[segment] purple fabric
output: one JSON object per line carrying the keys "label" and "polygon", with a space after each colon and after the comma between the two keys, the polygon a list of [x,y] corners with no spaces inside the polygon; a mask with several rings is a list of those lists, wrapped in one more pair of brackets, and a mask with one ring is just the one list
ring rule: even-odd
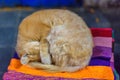
{"label": "purple fabric", "polygon": [[91,60],[90,59],[90,64],[88,65],[92,66],[96,66],[98,65],[101,66],[99,65],[106,66],[110,66],[110,61],[112,54],[111,56],[112,51],[113,50],[109,47],[95,46],[93,50],[93,54]]}
{"label": "purple fabric", "polygon": [[108,47],[95,46],[94,50],[93,48],[93,53],[92,57],[99,57],[97,56],[107,57],[111,58],[112,49]]}
{"label": "purple fabric", "polygon": [[17,52],[15,52],[13,58],[20,59],[17,54]]}
{"label": "purple fabric", "polygon": [[99,66],[97,65],[102,66],[100,65],[105,66],[110,66],[110,58],[106,58],[98,57],[96,58],[92,58],[90,61],[89,67],[90,66]]}
{"label": "purple fabric", "polygon": [[[6,72],[3,77],[3,80],[81,80],[81,79],[69,78],[53,77],[49,77],[41,76],[33,76],[26,74],[25,74],[18,72],[10,70],[11,71]],[[83,80],[99,80],[101,79],[87,78],[82,78],[82,79]],[[72,75],[71,74],[71,76],[72,76]]]}
{"label": "purple fabric", "polygon": [[114,62],[110,62],[110,67],[111,65],[112,70],[114,70]]}

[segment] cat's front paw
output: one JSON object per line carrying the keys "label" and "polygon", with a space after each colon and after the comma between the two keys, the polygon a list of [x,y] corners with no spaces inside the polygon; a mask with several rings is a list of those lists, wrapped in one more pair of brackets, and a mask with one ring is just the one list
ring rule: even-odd
{"label": "cat's front paw", "polygon": [[28,64],[30,60],[27,56],[27,54],[24,54],[21,58],[20,60],[21,64],[26,65],[24,64]]}
{"label": "cat's front paw", "polygon": [[41,55],[41,62],[44,64],[51,64],[52,62],[51,63],[51,59],[50,55]]}

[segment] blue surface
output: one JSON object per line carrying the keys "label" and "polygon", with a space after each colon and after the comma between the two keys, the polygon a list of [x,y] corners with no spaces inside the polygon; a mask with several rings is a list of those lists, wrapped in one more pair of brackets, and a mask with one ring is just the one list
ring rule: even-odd
{"label": "blue surface", "polygon": [[36,11],[37,10],[31,10],[29,11],[24,10],[20,11],[19,23],[26,17]]}
{"label": "blue surface", "polygon": [[2,80],[2,79],[4,72],[0,72],[0,80]]}
{"label": "blue surface", "polygon": [[22,5],[25,6],[38,7],[42,6],[41,5],[41,0],[22,0]]}
{"label": "blue surface", "polygon": [[18,11],[1,11],[0,14],[0,27],[16,27],[16,26],[18,23],[19,15],[20,15]]}
{"label": "blue surface", "polygon": [[10,27],[6,28],[3,27],[2,29],[0,26],[0,46],[15,46],[16,39],[16,35],[17,31],[15,30],[18,30],[12,27],[11,29]]}
{"label": "blue surface", "polygon": [[21,5],[21,0],[4,0],[4,6],[13,7],[19,5]]}
{"label": "blue surface", "polygon": [[44,7],[49,7],[47,8],[52,7],[56,7],[60,6],[59,1],[60,0],[41,0],[41,6]]}
{"label": "blue surface", "polygon": [[1,7],[5,6],[2,4],[4,3],[3,0],[0,0],[0,7]]}
{"label": "blue surface", "polygon": [[4,72],[7,71],[7,65],[8,65],[10,60],[13,55],[14,51],[14,48],[10,47],[2,47],[4,48],[0,48],[0,54],[3,54],[1,55],[0,56],[0,63],[2,63],[0,66],[0,72]]}
{"label": "blue surface", "polygon": [[[119,27],[115,30],[114,34],[115,32],[115,35],[116,43],[120,43],[120,25],[114,27]],[[119,23],[120,23],[120,22],[119,21]],[[119,50],[120,50],[120,49],[119,48]]]}
{"label": "blue surface", "polygon": [[81,6],[83,4],[83,0],[75,1],[77,0],[0,0],[0,7],[6,7],[4,6],[10,7],[14,7],[19,5],[24,6],[37,7],[57,7],[60,6],[58,7],[64,6],[68,6],[66,7],[70,6],[68,7],[72,6],[76,7],[74,6]]}
{"label": "blue surface", "polygon": [[60,7],[61,6],[75,6],[76,4],[76,0],[59,0]]}
{"label": "blue surface", "polygon": [[3,73],[7,71],[7,68],[11,58],[12,57],[14,52],[14,48],[13,47],[9,47],[5,46],[7,47],[1,47],[0,45],[0,80],[2,80],[2,77]]}
{"label": "blue surface", "polygon": [[[80,10],[71,10],[73,11],[83,18],[88,26],[91,27],[104,28],[111,27],[110,23],[109,22],[99,10],[95,10],[97,11],[93,14],[87,11],[83,10],[79,11]],[[97,24],[96,19],[97,18],[99,18],[99,22]]]}

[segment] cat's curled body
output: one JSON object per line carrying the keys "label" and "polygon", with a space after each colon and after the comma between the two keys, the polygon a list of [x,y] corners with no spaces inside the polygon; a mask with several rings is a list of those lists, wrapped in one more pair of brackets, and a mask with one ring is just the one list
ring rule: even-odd
{"label": "cat's curled body", "polygon": [[89,29],[83,20],[79,16],[72,12],[67,10],[54,9],[50,9],[48,10],[43,10],[36,12],[29,16],[25,18],[22,22],[19,27],[18,37],[17,41],[16,50],[21,59],[22,64],[25,64],[31,66],[35,68],[42,69],[50,71],[56,71],[63,72],[61,71],[73,72],[83,68],[88,65],[92,54],[93,44],[92,36],[90,31]]}

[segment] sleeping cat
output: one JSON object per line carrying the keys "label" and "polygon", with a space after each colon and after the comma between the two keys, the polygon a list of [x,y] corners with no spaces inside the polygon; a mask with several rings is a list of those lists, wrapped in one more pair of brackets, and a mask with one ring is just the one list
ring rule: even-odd
{"label": "sleeping cat", "polygon": [[18,37],[17,41],[16,50],[21,60],[21,62],[23,65],[27,65],[32,67],[34,68],[41,69],[49,71],[62,72],[73,72],[82,69],[88,65],[92,54],[93,44],[93,42],[91,32],[81,17],[80,17],[74,13],[68,10],[56,9],[50,9],[46,10],[42,10],[34,13],[25,18],[21,23],[19,27]]}

